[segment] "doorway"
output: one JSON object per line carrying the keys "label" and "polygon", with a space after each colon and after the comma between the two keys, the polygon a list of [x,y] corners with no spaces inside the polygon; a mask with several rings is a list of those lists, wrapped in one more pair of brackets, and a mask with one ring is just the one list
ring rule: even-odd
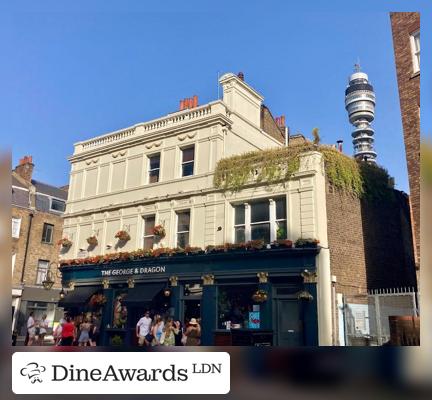
{"label": "doorway", "polygon": [[183,305],[183,317],[182,321],[184,322],[188,321],[192,318],[198,319],[201,318],[201,300],[199,299],[185,299]]}
{"label": "doorway", "polygon": [[277,304],[276,308],[277,314],[276,320],[277,324],[277,346],[300,346],[304,345],[303,334],[299,300],[295,299],[283,299],[277,300]]}

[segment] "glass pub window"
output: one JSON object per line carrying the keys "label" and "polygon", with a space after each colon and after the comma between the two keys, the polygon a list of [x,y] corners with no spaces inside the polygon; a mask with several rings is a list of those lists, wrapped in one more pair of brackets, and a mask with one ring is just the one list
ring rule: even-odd
{"label": "glass pub window", "polygon": [[419,71],[420,71],[420,31],[418,31],[410,35],[411,47],[411,48],[413,63],[413,72],[415,73]]}
{"label": "glass pub window", "polygon": [[276,239],[278,240],[287,239],[287,232],[286,209],[286,199],[284,198],[280,198],[275,200],[276,212],[276,219],[275,223],[276,233]]}
{"label": "glass pub window", "polygon": [[234,207],[235,209],[235,220],[234,224],[235,236],[235,243],[241,243],[246,241],[245,232],[245,206],[243,203],[242,205],[238,205]]}
{"label": "glass pub window", "polygon": [[154,215],[152,216],[147,216],[143,218],[144,222],[144,229],[143,248],[146,249],[153,249],[154,239],[153,229],[155,225],[155,217]]}
{"label": "glass pub window", "polygon": [[190,211],[187,211],[183,212],[178,212],[177,215],[177,247],[185,248],[189,243],[190,220]]}
{"label": "glass pub window", "polygon": [[159,181],[160,165],[160,154],[156,154],[148,157],[149,161],[149,175],[148,182],[151,183],[155,183]]}
{"label": "glass pub window", "polygon": [[36,283],[37,285],[41,285],[45,278],[48,270],[48,267],[49,261],[45,260],[38,260],[37,272],[36,279]]}
{"label": "glass pub window", "polygon": [[182,176],[189,176],[193,175],[194,171],[194,146],[182,149]]}
{"label": "glass pub window", "polygon": [[52,243],[53,237],[53,233],[54,225],[46,223],[45,222],[43,226],[42,237],[42,242],[47,243]]}

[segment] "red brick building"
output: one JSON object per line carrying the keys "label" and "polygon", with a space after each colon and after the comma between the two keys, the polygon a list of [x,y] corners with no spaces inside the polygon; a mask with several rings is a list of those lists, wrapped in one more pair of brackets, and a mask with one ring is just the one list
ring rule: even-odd
{"label": "red brick building", "polygon": [[407,165],[408,169],[410,192],[410,200],[416,264],[417,269],[419,268],[420,248],[420,239],[419,235],[420,225],[420,168],[419,164],[420,156],[420,14],[416,12],[395,12],[390,14],[398,84],[403,128]]}

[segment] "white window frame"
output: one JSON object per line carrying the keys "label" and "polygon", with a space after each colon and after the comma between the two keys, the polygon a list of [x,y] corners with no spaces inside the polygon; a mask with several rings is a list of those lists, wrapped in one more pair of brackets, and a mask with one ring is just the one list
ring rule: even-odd
{"label": "white window frame", "polygon": [[[245,224],[237,224],[233,223],[233,237],[235,242],[235,228],[238,227],[244,226],[245,230],[245,242],[251,241],[251,227],[254,225],[258,225],[266,223],[270,223],[270,243],[274,242],[277,238],[277,222],[285,221],[285,225],[287,230],[287,216],[285,216],[285,219],[276,219],[276,201],[272,197],[268,199],[269,203],[269,220],[265,221],[261,221],[252,223],[251,220],[251,208],[253,205],[253,203],[243,203],[245,207]],[[234,222],[235,220],[235,206],[238,206],[240,204],[234,204],[233,206]],[[276,199],[283,198],[286,202],[286,197],[277,197]],[[262,199],[260,200],[256,200],[256,202],[262,201],[267,199]],[[287,215],[287,208],[286,213]]]}
{"label": "white window frame", "polygon": [[[38,262],[36,273],[36,285],[42,285],[43,280],[45,279],[48,271],[49,265],[49,261],[47,260],[43,260],[39,259]],[[42,263],[46,263],[46,271],[45,268],[41,268]],[[45,273],[43,272],[44,270],[45,272]]]}
{"label": "white window frame", "polygon": [[[186,177],[194,176],[195,175],[195,171],[196,165],[195,167],[196,155],[196,148],[195,144],[190,144],[192,145],[183,146],[185,147],[180,148],[181,152],[181,156],[180,173],[180,177],[184,178],[184,177],[188,178]],[[194,152],[193,151],[194,156],[193,160],[184,162],[183,159],[183,151],[186,150],[190,149],[193,148]],[[187,164],[193,164],[192,173],[191,175],[183,175],[183,166]]]}
{"label": "white window frame", "polygon": [[[147,184],[152,184],[160,182],[161,174],[161,153],[159,152],[160,153],[155,153],[147,155]],[[157,156],[159,156],[159,168],[155,168],[151,169],[151,166],[150,159]],[[152,171],[156,171],[156,169],[159,173],[158,174],[158,181],[156,182],[150,182],[150,174]]]}
{"label": "white window frame", "polygon": [[66,210],[66,202],[65,200],[53,197],[49,197],[50,201],[50,211],[52,211],[58,213],[63,213],[66,211],[57,210],[52,208],[53,200],[64,203]]}
{"label": "white window frame", "polygon": [[20,236],[21,218],[16,217],[12,217],[12,228],[11,232],[12,234],[12,238],[17,238],[17,240]]}
{"label": "white window frame", "polygon": [[[420,55],[421,51],[420,42],[420,30],[418,30],[410,34],[410,38],[411,52],[412,58],[413,72],[414,74],[420,71]],[[416,39],[418,36],[418,49],[417,46]]]}
{"label": "white window frame", "polygon": [[[51,244],[53,243],[54,233],[54,224],[49,223],[45,222],[44,221],[42,228],[42,233],[41,242],[45,244]],[[49,225],[52,226],[51,237],[50,236],[50,241],[44,241],[44,229],[45,225]]]}
{"label": "white window frame", "polygon": [[154,214],[150,214],[146,215],[143,215],[142,218],[143,230],[142,231],[143,235],[142,236],[142,246],[141,246],[144,250],[145,239],[148,238],[153,238],[153,244],[152,248],[154,248],[155,244],[154,235],[145,235],[145,231],[146,219],[152,218],[153,216],[155,223],[154,223],[156,226],[156,215]]}
{"label": "white window frame", "polygon": [[[175,243],[175,247],[178,247],[178,236],[179,234],[188,233],[189,237],[189,243],[188,243],[190,246],[191,238],[191,224],[192,216],[191,209],[184,209],[182,210],[178,210],[175,212],[176,218],[176,222]],[[189,230],[185,231],[178,231],[179,215],[179,214],[188,213],[189,213]]]}

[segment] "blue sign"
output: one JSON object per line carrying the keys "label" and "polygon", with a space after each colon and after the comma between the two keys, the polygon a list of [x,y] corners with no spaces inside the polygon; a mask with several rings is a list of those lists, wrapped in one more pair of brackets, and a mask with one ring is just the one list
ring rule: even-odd
{"label": "blue sign", "polygon": [[260,312],[258,311],[251,311],[253,312],[249,312],[249,318],[248,325],[249,329],[259,329],[260,327]]}

